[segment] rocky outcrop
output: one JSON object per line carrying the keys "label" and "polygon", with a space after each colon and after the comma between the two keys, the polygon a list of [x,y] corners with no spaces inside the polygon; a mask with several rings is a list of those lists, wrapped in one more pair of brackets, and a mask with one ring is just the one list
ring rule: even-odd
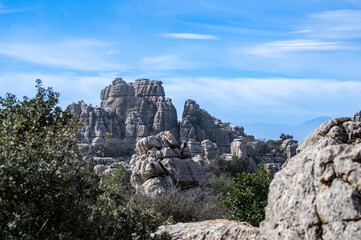
{"label": "rocky outcrop", "polygon": [[111,84],[101,91],[101,107],[93,107],[82,102],[74,103],[70,106],[71,111],[79,118],[85,121],[86,125],[79,135],[79,139],[80,143],[91,145],[102,144],[106,142],[107,133],[111,133],[111,139],[115,147],[118,147],[117,151],[128,153],[129,149],[133,149],[137,140],[144,137],[164,131],[169,131],[178,138],[178,126],[176,110],[170,99],[165,97],[164,89],[161,81],[151,81],[147,79],[139,79],[134,82],[127,83],[120,78],[116,78]]}
{"label": "rocky outcrop", "polygon": [[220,156],[220,150],[219,150],[217,145],[211,141],[207,139],[208,140],[203,140],[201,143],[202,149],[203,147],[204,155],[204,159],[208,161],[210,161],[214,160],[218,157]]}
{"label": "rocky outcrop", "polygon": [[225,240],[232,240],[236,239],[243,240],[261,240],[259,229],[247,223],[243,222],[232,221],[223,219],[219,219],[217,220],[210,220],[201,222],[181,223],[176,224],[172,225],[164,225],[159,228],[156,234],[160,234],[166,232],[171,235],[172,239],[197,240],[199,239],[208,240],[220,239]]}
{"label": "rocky outcrop", "polygon": [[361,239],[361,129],[360,114],[356,114],[353,118],[338,118],[326,122],[312,132],[299,146],[297,150],[298,154],[289,160],[287,164],[275,177],[271,184],[266,212],[266,219],[261,225],[261,230],[267,239]]}
{"label": "rocky outcrop", "polygon": [[177,189],[180,191],[196,191],[206,190],[209,186],[209,181],[205,170],[202,165],[192,160],[190,151],[186,143],[184,142],[180,145],[173,135],[169,132],[162,132],[155,136],[150,136],[139,140],[136,145],[136,159],[132,161],[132,170],[131,183],[133,187],[139,191],[143,192],[148,195],[152,195]]}
{"label": "rocky outcrop", "polygon": [[[119,161],[111,157],[100,157],[84,156],[83,160],[85,164],[90,164],[94,165],[93,171],[99,176],[107,174],[111,172],[115,169],[119,167],[120,165],[127,171],[131,174],[131,169],[129,163],[129,161]],[[131,178],[127,179],[129,181],[130,179]]]}
{"label": "rocky outcrop", "polygon": [[281,134],[280,138],[282,141],[282,143],[280,147],[280,152],[284,154],[287,158],[288,159],[289,159],[296,155],[296,150],[298,146],[298,141],[294,140],[293,141],[293,136],[292,136]]}
{"label": "rocky outcrop", "polygon": [[220,120],[213,117],[207,112],[199,107],[199,105],[193,100],[188,100],[185,102],[180,129],[180,136],[181,140],[187,142],[192,139],[200,143],[204,140],[209,140],[216,144],[219,150],[223,153],[230,153],[230,149],[231,143],[236,137],[240,136],[244,136],[244,131],[243,127],[229,127],[228,124],[222,123]]}
{"label": "rocky outcrop", "polygon": [[273,174],[274,174],[280,171],[282,166],[280,163],[268,163],[264,164],[264,166],[265,170],[272,173]]}

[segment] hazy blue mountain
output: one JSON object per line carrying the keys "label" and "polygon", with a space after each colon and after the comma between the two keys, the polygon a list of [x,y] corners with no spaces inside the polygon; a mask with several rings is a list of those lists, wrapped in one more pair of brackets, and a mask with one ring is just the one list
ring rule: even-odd
{"label": "hazy blue mountain", "polygon": [[249,124],[242,124],[245,130],[245,134],[254,135],[258,139],[278,139],[282,132],[283,133],[293,135],[295,140],[297,140],[300,142],[310,133],[321,124],[326,121],[332,119],[331,117],[324,116],[326,117],[321,117],[306,121],[297,126],[278,124],[253,123]]}

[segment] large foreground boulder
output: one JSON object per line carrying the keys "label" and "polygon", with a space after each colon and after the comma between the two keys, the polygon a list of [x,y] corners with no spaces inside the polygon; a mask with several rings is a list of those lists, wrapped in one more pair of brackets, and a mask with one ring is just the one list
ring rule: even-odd
{"label": "large foreground boulder", "polygon": [[241,240],[260,240],[262,239],[259,234],[259,229],[247,223],[243,222],[232,221],[223,219],[219,219],[217,220],[211,220],[200,222],[184,223],[180,223],[172,225],[164,225],[159,228],[156,234],[160,234],[164,232],[168,232],[172,237],[172,239],[192,240],[192,239],[196,240],[200,239],[205,240],[212,240],[217,239],[228,240],[232,240],[236,239]]}
{"label": "large foreground boulder", "polygon": [[297,150],[298,154],[289,160],[284,168],[276,175],[270,186],[268,205],[266,209],[266,219],[261,225],[262,235],[268,239],[361,239],[361,122],[356,114],[354,118],[340,118],[328,121],[312,132],[300,145]]}

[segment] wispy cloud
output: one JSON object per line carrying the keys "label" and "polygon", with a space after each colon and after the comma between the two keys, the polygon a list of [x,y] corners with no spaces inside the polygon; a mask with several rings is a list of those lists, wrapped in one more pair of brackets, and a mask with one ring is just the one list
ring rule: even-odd
{"label": "wispy cloud", "polygon": [[270,56],[272,57],[281,55],[287,53],[305,51],[327,51],[334,50],[332,51],[341,50],[354,50],[356,47],[350,44],[342,42],[322,41],[318,40],[304,39],[295,39],[297,40],[276,41],[252,47],[246,48],[245,53],[266,56]]}
{"label": "wispy cloud", "polygon": [[161,35],[165,38],[169,38],[186,39],[201,40],[205,40],[218,39],[218,37],[214,35],[199,34],[193,33],[166,33]]}
{"label": "wispy cloud", "polygon": [[113,51],[110,43],[86,39],[73,39],[73,40],[54,43],[34,43],[12,42],[0,42],[0,55],[4,55],[18,60],[32,63],[69,69],[97,71],[110,70],[124,70],[126,67],[122,65],[112,62],[109,58]]}
{"label": "wispy cloud", "polygon": [[97,106],[100,102],[100,96],[99,94],[101,90],[112,82],[119,74],[114,72],[102,72],[95,74],[87,75],[83,75],[73,72],[60,72],[54,73],[32,72],[21,73],[17,72],[6,73],[0,74],[0,96],[3,96],[7,92],[17,95],[20,98],[25,95],[30,97],[35,95],[35,79],[42,79],[44,87],[53,87],[54,90],[60,93],[60,104],[64,108],[73,102],[83,100],[87,103],[91,103]]}
{"label": "wispy cloud", "polygon": [[140,69],[147,70],[168,70],[187,69],[193,68],[198,64],[193,64],[187,61],[181,59],[179,56],[175,55],[158,55],[160,56],[148,57],[142,57],[139,61],[139,65]]}
{"label": "wispy cloud", "polygon": [[361,38],[361,10],[337,10],[335,11],[329,11],[317,13],[309,15],[304,25],[300,26],[296,33],[303,33],[310,37],[324,38],[343,39]]}
{"label": "wispy cloud", "polygon": [[20,12],[29,11],[29,9],[15,9],[6,7],[2,4],[0,2],[0,15],[3,14],[7,14],[16,13]]}
{"label": "wispy cloud", "polygon": [[[323,79],[303,79],[281,78],[172,78],[165,81],[165,88],[168,96],[172,98],[178,108],[182,108],[185,100],[189,98],[194,99],[203,104],[207,104],[211,111],[217,111],[221,114],[230,116],[229,121],[235,122],[240,121],[240,117],[245,119],[246,116],[242,117],[243,114],[257,113],[261,116],[265,116],[270,112],[293,116],[310,114],[315,116],[322,115],[337,115],[342,114],[349,115],[361,108],[361,103],[350,106],[349,101],[361,97],[361,82],[353,81],[339,81]],[[237,116],[233,116],[236,108],[237,110]]]}

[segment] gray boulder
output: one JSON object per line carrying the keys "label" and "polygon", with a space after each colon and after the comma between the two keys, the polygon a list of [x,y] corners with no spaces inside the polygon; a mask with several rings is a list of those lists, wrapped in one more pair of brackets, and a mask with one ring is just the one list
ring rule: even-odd
{"label": "gray boulder", "polygon": [[209,181],[205,169],[201,164],[194,161],[189,157],[190,153],[188,146],[184,143],[181,146],[170,132],[162,132],[154,136],[150,136],[139,140],[136,145],[136,150],[137,156],[132,158],[132,169],[131,184],[138,191],[143,191],[145,194],[152,195],[177,189],[181,191],[191,191],[195,189],[205,189],[209,187]]}
{"label": "gray boulder", "polygon": [[220,152],[217,145],[211,141],[207,139],[208,140],[203,140],[201,143],[202,149],[203,147],[204,154],[204,158],[205,160],[210,161],[214,160],[218,157],[220,156]]}
{"label": "gray boulder", "polygon": [[298,154],[289,160],[287,164],[275,177],[271,184],[266,212],[266,218],[261,225],[262,235],[268,239],[361,239],[361,138],[361,123],[356,115],[354,118],[338,118],[326,122],[312,132],[300,145],[297,150]]}

